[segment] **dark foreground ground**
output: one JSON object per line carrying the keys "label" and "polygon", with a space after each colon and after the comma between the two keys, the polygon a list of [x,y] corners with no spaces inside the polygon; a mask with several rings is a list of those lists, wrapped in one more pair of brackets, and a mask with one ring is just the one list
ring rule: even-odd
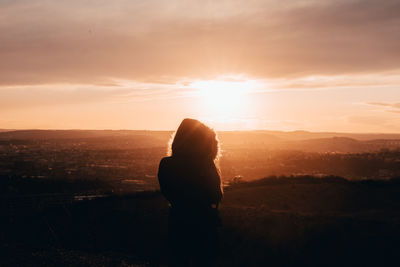
{"label": "dark foreground ground", "polygon": [[[400,266],[400,180],[393,180],[389,182],[350,182],[337,178],[318,179],[309,177],[301,178],[270,178],[251,183],[242,183],[234,185],[226,190],[221,212],[223,226],[220,230],[221,244],[221,256],[216,266]],[[1,266],[154,266],[165,265],[167,247],[166,236],[168,207],[160,193],[151,192],[133,195],[111,196],[101,198],[45,207],[39,204],[22,213],[6,209],[2,214],[0,240]]]}

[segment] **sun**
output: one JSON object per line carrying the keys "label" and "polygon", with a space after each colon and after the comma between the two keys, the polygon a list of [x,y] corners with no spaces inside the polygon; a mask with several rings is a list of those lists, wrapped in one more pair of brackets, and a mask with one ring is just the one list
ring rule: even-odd
{"label": "sun", "polygon": [[247,106],[247,97],[254,87],[254,82],[250,80],[243,81],[211,80],[199,80],[201,81],[196,81],[190,84],[190,87],[196,90],[198,96],[201,101],[202,107],[207,111],[213,113],[215,117],[229,117],[236,116],[244,112]]}

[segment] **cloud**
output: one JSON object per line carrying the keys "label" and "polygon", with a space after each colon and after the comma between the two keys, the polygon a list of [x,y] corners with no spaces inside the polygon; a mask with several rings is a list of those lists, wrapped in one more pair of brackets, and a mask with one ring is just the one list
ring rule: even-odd
{"label": "cloud", "polygon": [[318,75],[309,76],[293,78],[294,77],[286,78],[280,78],[268,79],[263,82],[270,84],[272,88],[283,90],[322,90],[344,88],[376,88],[376,90],[381,90],[384,88],[393,88],[397,90],[398,86],[400,83],[400,75],[392,72],[383,73],[365,74],[341,75],[332,75],[328,76]]}
{"label": "cloud", "polygon": [[400,109],[400,103],[396,103],[380,102],[370,102],[366,104],[377,106],[389,107],[397,109]]}
{"label": "cloud", "polygon": [[227,73],[242,73],[262,79],[266,78],[343,75],[389,71],[398,71],[400,67],[400,36],[398,32],[400,20],[400,1],[389,0],[385,1],[360,0],[354,1],[291,1],[287,4],[280,1],[181,1],[129,1],[125,0],[107,1],[51,1],[43,0],[35,1],[0,1],[0,85],[70,83],[108,84],[115,79],[122,79],[142,81],[167,80],[174,82],[187,78],[211,78]]}
{"label": "cloud", "polygon": [[400,113],[400,102],[369,102],[366,104],[370,105],[380,107],[386,112],[395,113]]}
{"label": "cloud", "polygon": [[74,106],[82,104],[124,104],[144,102],[148,101],[172,99],[184,97],[193,97],[193,89],[180,84],[144,83],[121,80],[117,80],[110,84],[99,84],[95,85],[79,84],[63,84],[41,85],[11,86],[6,86],[0,87],[0,111],[26,109],[40,107]]}

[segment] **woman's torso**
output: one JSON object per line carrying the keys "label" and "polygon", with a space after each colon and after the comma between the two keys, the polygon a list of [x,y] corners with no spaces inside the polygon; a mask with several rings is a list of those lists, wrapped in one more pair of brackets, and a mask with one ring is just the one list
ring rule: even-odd
{"label": "woman's torso", "polygon": [[213,161],[203,161],[182,157],[166,157],[161,160],[159,168],[158,177],[161,191],[170,203],[173,208],[188,208],[192,209],[201,208],[209,208],[213,204],[218,204],[222,197],[219,174]]}

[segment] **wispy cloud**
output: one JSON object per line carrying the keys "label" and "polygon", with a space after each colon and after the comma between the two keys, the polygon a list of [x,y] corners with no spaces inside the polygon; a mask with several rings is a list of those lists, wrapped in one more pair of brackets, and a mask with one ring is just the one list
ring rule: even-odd
{"label": "wispy cloud", "polygon": [[393,113],[400,113],[400,102],[369,102],[366,104],[378,107],[380,107],[383,111]]}
{"label": "wispy cloud", "polygon": [[382,102],[370,102],[367,104],[376,106],[389,107],[399,109],[400,109],[400,103],[396,103]]}

